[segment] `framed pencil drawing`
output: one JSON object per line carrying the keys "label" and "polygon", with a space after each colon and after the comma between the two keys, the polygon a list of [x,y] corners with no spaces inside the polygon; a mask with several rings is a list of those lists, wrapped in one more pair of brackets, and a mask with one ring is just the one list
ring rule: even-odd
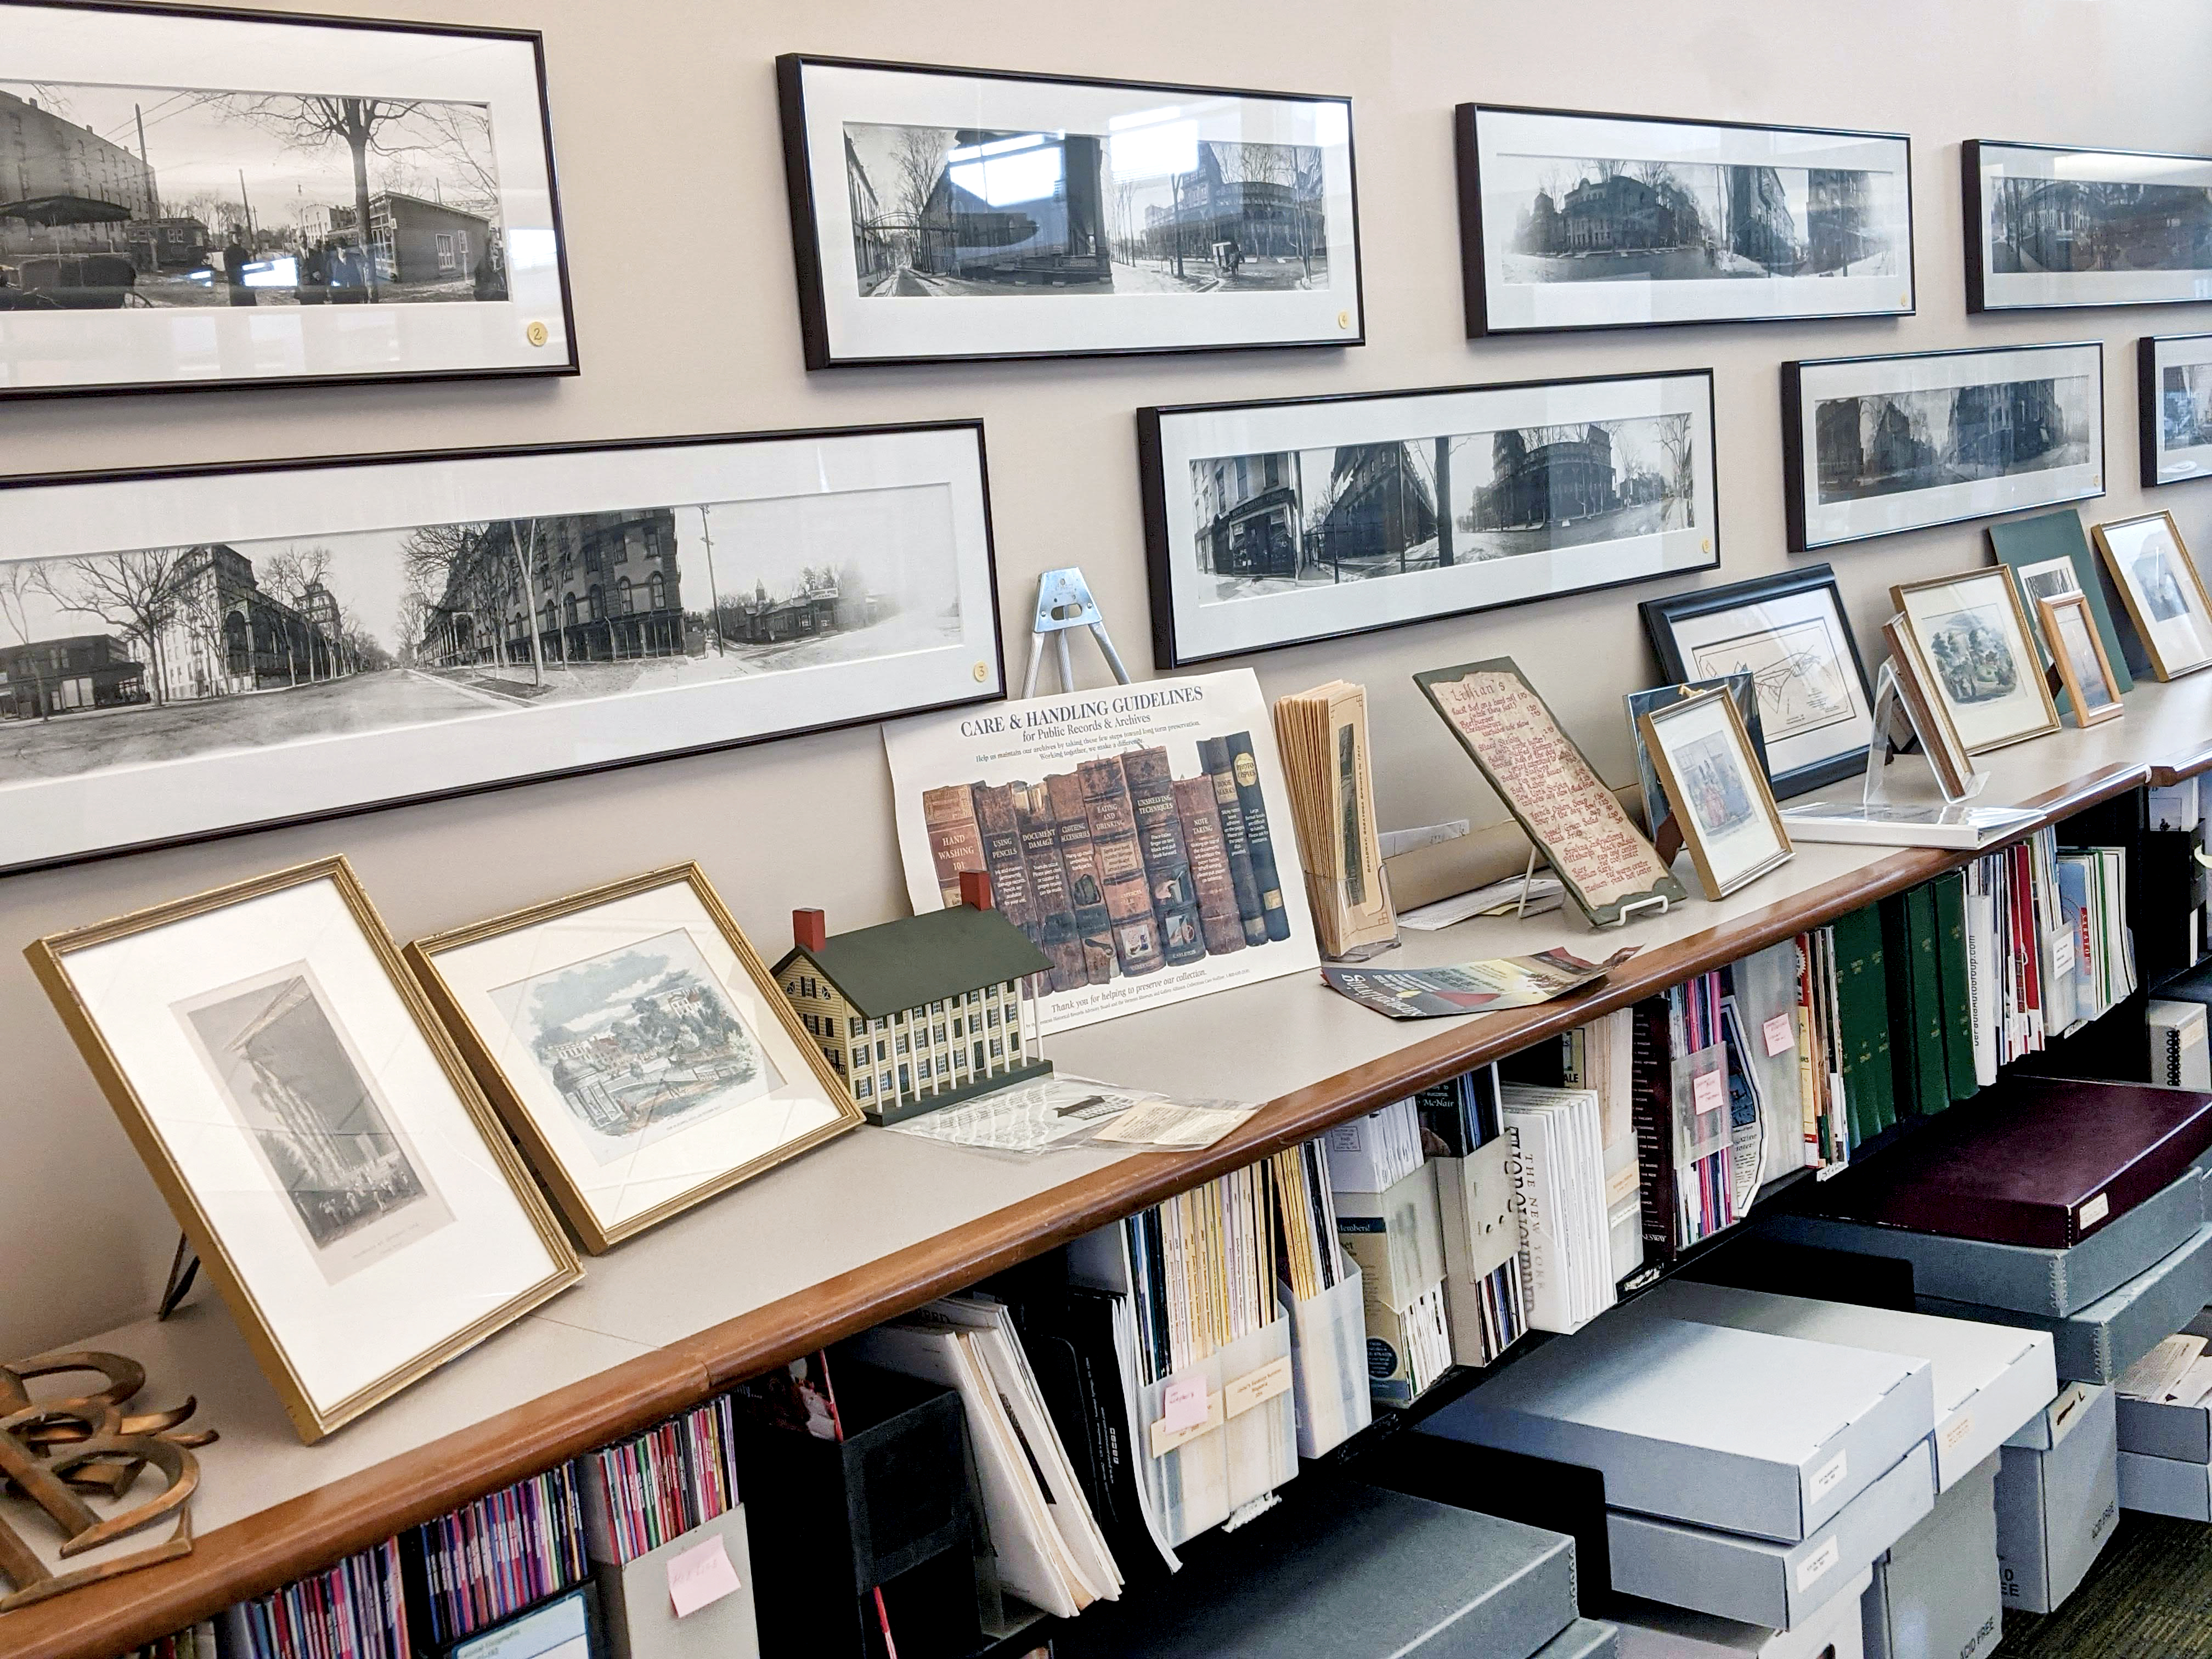
{"label": "framed pencil drawing", "polygon": [[981,423],[942,424],[476,451],[0,480],[0,871],[742,743],[1002,696],[1003,682]]}
{"label": "framed pencil drawing", "polygon": [[1364,340],[1350,99],[788,55],[776,64],[806,366],[1176,351],[1270,345],[1353,345]]}
{"label": "framed pencil drawing", "polygon": [[1910,314],[1915,307],[1909,140],[1905,135],[1467,104],[1455,115],[1466,324],[1468,335],[1720,321]]}
{"label": "framed pencil drawing", "polygon": [[343,857],[299,866],[35,942],[25,954],[305,1441],[319,1439],[578,1280],[581,1266]]}
{"label": "framed pencil drawing", "polygon": [[2212,476],[2212,333],[2143,337],[2138,343],[2138,427],[2142,481],[2147,488]]}
{"label": "framed pencil drawing", "polygon": [[0,397],[575,374],[578,363],[546,100],[543,46],[537,33],[179,6],[0,0]]}
{"label": "framed pencil drawing", "polygon": [[2212,665],[2212,600],[2170,513],[2161,512],[2095,526],[2091,533],[2158,678],[2166,681]]}
{"label": "framed pencil drawing", "polygon": [[1716,567],[1720,561],[1711,372],[1697,371],[1139,410],[1139,439],[1157,662],[1179,665]]}
{"label": "framed pencil drawing", "polygon": [[2212,157],[1985,140],[1966,140],[1961,146],[1967,308],[1971,312],[2212,301]]}

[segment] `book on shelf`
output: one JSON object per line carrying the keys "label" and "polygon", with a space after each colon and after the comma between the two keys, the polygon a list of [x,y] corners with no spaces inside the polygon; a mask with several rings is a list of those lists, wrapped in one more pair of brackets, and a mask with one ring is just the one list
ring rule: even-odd
{"label": "book on shelf", "polygon": [[1273,714],[1292,811],[1304,879],[1323,954],[1337,960],[1358,959],[1395,943],[1398,932],[1376,825],[1364,689],[1346,681],[1337,681],[1277,700]]}
{"label": "book on shelf", "polygon": [[1792,803],[1780,808],[1780,816],[1792,842],[1826,842],[1972,849],[2017,833],[2036,823],[2039,815],[2026,809],[1927,804],[1870,804],[1845,798]]}
{"label": "book on shelf", "polygon": [[1494,1064],[1465,1072],[1424,1091],[1415,1101],[1436,1182],[1445,1265],[1444,1310],[1452,1359],[1461,1364],[1482,1367],[1496,1361],[1528,1328],[1522,1272],[1520,1227],[1515,1215],[1510,1146],[1504,1133],[1499,1103],[1503,1083]]}
{"label": "book on shelf", "polygon": [[1419,1166],[1423,1158],[1421,1115],[1415,1098],[1409,1097],[1391,1103],[1337,1125],[1326,1132],[1328,1173],[1337,1192],[1383,1192]]}
{"label": "book on shelf", "polygon": [[399,1540],[410,1627],[439,1648],[479,1631],[588,1577],[583,1507],[576,1462],[568,1462],[401,1533]]}
{"label": "book on shelf", "polygon": [[303,1577],[268,1595],[234,1604],[216,1624],[224,1659],[325,1659],[338,1654],[348,1659],[411,1659],[398,1540],[395,1538],[349,1557],[329,1569]]}
{"label": "book on shelf", "polygon": [[578,1474],[586,1553],[593,1560],[619,1565],[633,1560],[736,1506],[738,1500],[733,1447],[735,1431],[732,1401],[726,1395],[635,1436],[583,1455]]}
{"label": "book on shelf", "polygon": [[1613,1304],[1615,1297],[1599,1096],[1589,1089],[1550,1089],[1523,1084],[1508,1084],[1501,1090],[1500,1113],[1512,1149],[1521,1246],[1520,1269],[1529,1322],[1534,1328],[1564,1334],[1574,1332]]}

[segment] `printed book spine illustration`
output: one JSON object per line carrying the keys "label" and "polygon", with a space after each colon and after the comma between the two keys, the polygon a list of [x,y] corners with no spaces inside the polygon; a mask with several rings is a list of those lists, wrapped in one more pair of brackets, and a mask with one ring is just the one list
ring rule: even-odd
{"label": "printed book spine illustration", "polygon": [[1112,931],[1079,778],[1074,774],[1049,775],[1045,782],[1067,885],[1085,980],[1091,985],[1107,984],[1114,975],[1115,956]]}
{"label": "printed book spine illustration", "polygon": [[1202,960],[1206,955],[1188,850],[1175,800],[1170,763],[1164,747],[1132,750],[1121,757],[1165,960],[1169,964],[1179,966]]}
{"label": "printed book spine illustration", "polygon": [[1020,845],[1030,878],[1033,909],[1030,938],[1054,965],[1050,974],[1031,976],[1048,984],[1036,988],[1059,992],[1076,988],[1087,981],[1066,871],[1060,849],[1057,824],[1047,784],[1011,786]]}
{"label": "printed book spine illustration", "polygon": [[1639,1200],[1647,1261],[1671,1261],[1676,1254],[1674,1137],[1671,1091],[1672,1043],[1670,1040],[1671,1012],[1665,998],[1652,998],[1634,1005],[1632,1033],[1633,1079],[1632,1115],[1639,1163]]}
{"label": "printed book spine illustration", "polygon": [[1120,758],[1108,757],[1079,763],[1085,811],[1089,822],[1095,859],[1117,960],[1123,974],[1131,977],[1157,971],[1164,965],[1133,810]]}
{"label": "printed book spine illustration", "polygon": [[1225,738],[1202,738],[1199,744],[1200,763],[1212,783],[1219,815],[1244,941],[1249,946],[1267,942],[1266,915],[1250,854],[1246,824]]}
{"label": "printed book spine illustration", "polygon": [[1174,799],[1183,826],[1206,947],[1211,954],[1225,954],[1244,949],[1245,940],[1220,814],[1211,778],[1203,776],[1175,781]]}
{"label": "printed book spine illustration", "polygon": [[1282,895],[1266,803],[1249,732],[1237,732],[1224,739],[1237,799],[1243,810],[1247,847],[1260,899],[1267,940],[1281,941],[1290,938],[1290,923]]}
{"label": "printed book spine illustration", "polygon": [[923,795],[924,820],[943,904],[949,906],[959,902],[959,873],[963,870],[986,871],[988,867],[981,830],[976,819],[971,785],[953,785],[926,790]]}
{"label": "printed book spine illustration", "polygon": [[976,822],[979,827],[995,907],[1015,926],[1030,932],[1035,914],[1033,890],[1023,850],[1010,787],[977,783],[972,787]]}

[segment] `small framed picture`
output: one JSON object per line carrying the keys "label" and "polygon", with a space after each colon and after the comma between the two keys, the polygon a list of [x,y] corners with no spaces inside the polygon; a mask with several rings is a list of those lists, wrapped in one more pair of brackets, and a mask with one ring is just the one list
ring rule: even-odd
{"label": "small framed picture", "polygon": [[2142,483],[2149,488],[2212,476],[2212,333],[2143,337],[2138,343],[2138,422]]}
{"label": "small framed picture", "polygon": [[688,865],[653,872],[411,943],[405,954],[531,1164],[586,1249],[594,1255],[861,1123],[861,1112],[699,867]]}
{"label": "small framed picture", "polygon": [[2166,681],[2212,665],[2212,602],[2170,513],[2164,512],[2094,526],[2092,536],[2117,586],[2158,678]]}
{"label": "small framed picture", "polygon": [[1675,816],[1707,898],[1716,901],[1790,860],[1794,853],[1767,783],[1760,760],[1731,693],[1723,686],[1638,715],[1638,732],[1670,799],[1679,803]]}
{"label": "small framed picture", "polygon": [[2118,717],[2124,712],[2112,667],[2097,635],[2084,596],[2077,592],[2037,600],[2042,633],[2068,695],[2077,726],[2085,726]]}
{"label": "small framed picture", "polygon": [[1971,313],[2200,301],[2212,286],[2212,157],[1985,140],[1966,140],[1961,146],[1967,310]]}
{"label": "small framed picture", "polygon": [[1364,334],[1349,99],[788,55],[776,61],[806,367],[1362,343]]}
{"label": "small framed picture", "polygon": [[344,859],[337,856],[37,941],[25,954],[305,1441],[319,1440],[580,1279],[582,1266]]}
{"label": "small framed picture", "polygon": [[1709,690],[1725,690],[1735,703],[1765,775],[1766,766],[1755,682],[1750,673],[1739,672],[1711,680],[1652,688],[1627,694],[1624,699],[1632,739],[1634,746],[1647,831],[1662,860],[1671,865],[1683,847],[1683,833],[1674,805],[1656,769],[1639,723],[1642,716]]}
{"label": "small framed picture", "polygon": [[2059,718],[2047,685],[2025,609],[2009,568],[1996,566],[1892,587],[1893,604],[1904,620],[1903,641],[1921,683],[1952,720],[1970,757],[2058,730]]}
{"label": "small framed picture", "polygon": [[1930,690],[1901,617],[1893,617],[1883,626],[1883,637],[1887,646],[1899,696],[1905,703],[1924,754],[1948,800],[1965,799],[1972,787],[1975,769],[1946,705]]}
{"label": "small framed picture", "polygon": [[1693,590],[1642,602],[1640,613],[1663,675],[1678,684],[1710,681],[1738,672],[1748,673],[1756,689],[1764,754],[1775,796],[1786,799],[1855,775],[1865,768],[1873,731],[1871,691],[1832,570],[1824,563],[1714,588]]}

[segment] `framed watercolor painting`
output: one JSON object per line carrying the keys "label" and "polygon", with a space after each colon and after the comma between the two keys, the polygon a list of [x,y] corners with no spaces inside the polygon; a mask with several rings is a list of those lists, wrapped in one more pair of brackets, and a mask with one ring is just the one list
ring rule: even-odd
{"label": "framed watercolor painting", "polygon": [[578,365],[539,35],[532,33],[207,8],[0,0],[0,397],[575,374]]}
{"label": "framed watercolor painting", "polygon": [[2000,565],[1892,586],[1892,598],[1919,683],[1947,714],[1971,757],[2057,731],[2060,723],[2026,611],[2010,569]]}
{"label": "framed watercolor painting", "polygon": [[1717,901],[1790,860],[1793,851],[1768,786],[1760,757],[1729,689],[1722,686],[1639,714],[1638,735],[1670,799],[1681,804],[1674,816],[1707,898]]}
{"label": "framed watercolor painting", "polygon": [[1961,147],[1967,309],[1971,312],[2212,301],[2212,157],[1969,139]]}
{"label": "framed watercolor painting", "polygon": [[1364,337],[1350,99],[787,55],[776,63],[807,367],[1363,343]]}
{"label": "framed watercolor painting", "polygon": [[944,424],[475,451],[0,480],[0,871],[744,743],[1002,696],[1003,679],[981,423]]}

